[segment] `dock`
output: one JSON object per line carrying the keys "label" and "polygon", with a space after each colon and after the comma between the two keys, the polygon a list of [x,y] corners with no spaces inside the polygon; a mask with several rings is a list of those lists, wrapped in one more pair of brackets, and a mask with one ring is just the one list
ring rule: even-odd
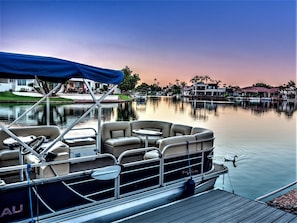
{"label": "dock", "polygon": [[253,200],[248,199],[232,193],[217,189],[201,194],[196,195],[191,197],[168,204],[131,216],[127,218],[116,221],[118,223],[136,223],[143,222],[141,223],[158,222],[162,223],[177,222],[181,223],[184,222],[193,222],[197,223],[202,222],[226,222],[230,223],[235,222],[263,222],[267,223],[272,222],[276,223],[291,222],[297,222],[297,215],[269,206],[267,204]]}

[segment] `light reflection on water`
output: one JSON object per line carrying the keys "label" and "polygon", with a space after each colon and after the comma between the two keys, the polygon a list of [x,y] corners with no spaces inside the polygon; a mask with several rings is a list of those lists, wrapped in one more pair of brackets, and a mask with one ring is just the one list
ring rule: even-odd
{"label": "light reflection on water", "polygon": [[[221,177],[217,180],[216,186],[229,191],[233,190],[238,194],[253,199],[283,186],[296,180],[296,104],[291,105],[279,104],[252,104],[248,105],[243,103],[237,105],[225,103],[197,102],[182,101],[167,97],[151,98],[144,104],[139,104],[135,102],[119,104],[103,104],[102,117],[103,122],[122,120],[160,120],[208,128],[213,130],[216,138],[215,143],[216,146],[214,158],[216,162],[223,163],[229,167],[229,176]],[[52,111],[52,121],[59,125],[64,130],[77,116],[82,114],[90,105],[85,105],[64,105],[56,106]],[[27,107],[23,105],[15,106],[10,106],[0,105],[0,114],[1,122],[10,122],[22,113]],[[41,107],[34,112],[25,117],[19,125],[30,124],[28,125],[42,124],[44,119],[43,108]],[[92,127],[97,129],[97,118],[98,114],[96,110],[78,125],[82,127]],[[238,157],[235,168],[232,162],[224,162],[224,157],[232,157],[236,154]]]}

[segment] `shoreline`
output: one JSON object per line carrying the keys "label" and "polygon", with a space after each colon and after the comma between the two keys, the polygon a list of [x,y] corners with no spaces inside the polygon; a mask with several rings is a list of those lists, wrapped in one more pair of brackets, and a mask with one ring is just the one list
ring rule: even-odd
{"label": "shoreline", "polygon": [[[92,103],[94,102],[90,94],[70,94],[58,93],[56,97],[59,98],[69,99],[73,101],[71,102],[70,101],[66,102],[66,103]],[[131,101],[133,99],[129,100],[124,100],[120,99],[118,95],[109,95],[100,103],[122,103],[127,101]],[[40,94],[35,92],[13,92],[13,94],[20,96],[27,96],[40,98],[44,96]],[[8,100],[9,101],[3,101],[3,103],[15,103],[16,101],[12,101]],[[19,103],[30,103],[30,101],[18,101],[16,102]],[[96,96],[96,99],[98,99],[103,95],[99,94],[94,96]],[[66,101],[63,101],[59,102],[52,102],[55,103],[65,103],[65,102]]]}

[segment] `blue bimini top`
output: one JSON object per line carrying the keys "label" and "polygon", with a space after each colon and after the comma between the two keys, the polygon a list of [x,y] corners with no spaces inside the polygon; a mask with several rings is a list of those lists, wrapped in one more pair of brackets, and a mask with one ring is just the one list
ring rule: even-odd
{"label": "blue bimini top", "polygon": [[42,80],[54,82],[58,83],[62,83],[72,78],[80,78],[87,79],[102,83],[113,84],[119,84],[123,80],[124,76],[123,72],[119,70],[115,70],[100,68],[83,64],[78,63],[56,58],[49,57],[28,55],[11,53],[0,52],[0,78],[19,79],[33,79],[37,77]]}

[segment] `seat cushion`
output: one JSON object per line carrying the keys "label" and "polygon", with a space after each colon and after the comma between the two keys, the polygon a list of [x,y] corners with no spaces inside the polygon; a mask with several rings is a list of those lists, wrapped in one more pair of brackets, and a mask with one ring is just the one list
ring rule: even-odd
{"label": "seat cushion", "polygon": [[190,135],[191,133],[192,127],[190,126],[178,124],[173,124],[171,127],[170,132],[170,136],[186,135]]}
{"label": "seat cushion", "polygon": [[140,144],[141,142],[140,138],[132,136],[130,137],[120,137],[108,139],[104,142],[106,144],[114,147],[119,146],[123,146],[131,144]]}
{"label": "seat cushion", "polygon": [[68,146],[73,147],[80,146],[91,145],[96,144],[96,140],[92,138],[88,137],[90,138],[83,138],[79,139],[81,138],[75,139],[67,139],[64,141]]}

